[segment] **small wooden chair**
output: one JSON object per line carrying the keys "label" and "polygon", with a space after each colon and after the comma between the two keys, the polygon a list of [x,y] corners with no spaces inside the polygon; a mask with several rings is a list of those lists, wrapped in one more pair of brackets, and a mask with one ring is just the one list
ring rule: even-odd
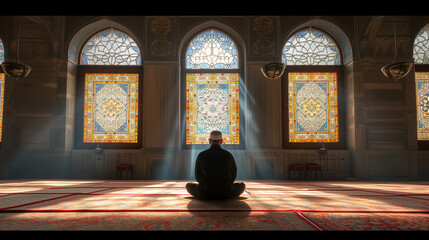
{"label": "small wooden chair", "polygon": [[132,169],[133,171],[133,165],[129,164],[119,164],[117,165],[116,166],[116,177],[117,179],[119,175],[119,179],[122,179],[122,171],[126,171],[126,179],[131,179],[133,178],[133,174]]}
{"label": "small wooden chair", "polygon": [[303,179],[307,178],[306,177],[306,165],[300,164],[291,164],[293,165],[289,165],[289,179],[291,179],[291,172],[293,172],[293,178],[296,179],[296,174],[298,171],[300,177],[303,172],[304,176],[304,178],[301,177]]}
{"label": "small wooden chair", "polygon": [[308,163],[307,165],[306,163],[307,177],[308,175],[309,179],[312,179],[314,174],[314,179],[317,179],[318,173],[319,171],[320,173],[320,179],[324,179],[323,178],[322,166],[318,164],[312,163]]}

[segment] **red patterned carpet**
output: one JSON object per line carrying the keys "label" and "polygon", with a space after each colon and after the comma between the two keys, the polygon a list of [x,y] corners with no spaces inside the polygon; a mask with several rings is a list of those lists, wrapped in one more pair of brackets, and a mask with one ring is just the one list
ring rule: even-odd
{"label": "red patterned carpet", "polygon": [[412,230],[429,230],[429,182],[372,182],[350,181],[245,181],[248,190],[237,199],[204,201],[193,198],[185,190],[186,181],[151,181],[99,180],[4,180],[0,182],[0,230],[278,230],[323,231]]}

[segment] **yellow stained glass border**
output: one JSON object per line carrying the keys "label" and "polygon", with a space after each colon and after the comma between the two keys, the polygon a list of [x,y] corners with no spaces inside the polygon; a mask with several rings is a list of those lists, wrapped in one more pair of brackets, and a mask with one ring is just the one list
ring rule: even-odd
{"label": "yellow stained glass border", "polygon": [[[337,76],[336,72],[310,72],[312,73],[304,72],[290,72],[288,75],[288,100],[289,122],[289,142],[301,143],[322,142],[328,143],[331,142],[339,142],[338,108],[337,81]],[[326,91],[328,95],[327,106],[328,117],[327,132],[303,132],[299,133],[296,129],[296,110],[297,112],[296,103],[296,83],[303,82],[309,83],[312,82],[316,83],[319,82],[327,82],[327,87]]]}
{"label": "yellow stained glass border", "polygon": [[1,84],[0,91],[0,98],[1,96],[0,103],[0,143],[2,139],[2,135],[3,119],[4,101],[4,99],[5,74],[4,73],[0,73],[0,86]]}
{"label": "yellow stained glass border", "polygon": [[425,141],[429,140],[429,113],[428,109],[422,109],[429,107],[429,102],[423,107],[423,101],[428,101],[429,89],[429,72],[416,72],[415,75],[416,99],[417,121],[417,137],[418,141]]}
{"label": "yellow stained glass border", "polygon": [[200,83],[218,84],[223,83],[228,84],[229,96],[229,133],[227,134],[223,133],[223,144],[234,144],[236,145],[240,143],[239,132],[240,132],[239,125],[239,73],[191,73],[186,75],[186,145],[199,144],[208,144],[208,141],[210,133],[200,134],[197,133],[196,119],[197,115],[197,100],[196,85]]}
{"label": "yellow stained glass border", "polygon": [[[139,74],[114,73],[85,73],[84,106],[83,142],[88,143],[138,143],[138,114],[139,98],[138,94]],[[94,130],[95,124],[94,113],[95,105],[94,103],[96,83],[124,83],[128,85],[128,121],[127,130],[125,133],[121,132],[114,132],[96,133]]]}

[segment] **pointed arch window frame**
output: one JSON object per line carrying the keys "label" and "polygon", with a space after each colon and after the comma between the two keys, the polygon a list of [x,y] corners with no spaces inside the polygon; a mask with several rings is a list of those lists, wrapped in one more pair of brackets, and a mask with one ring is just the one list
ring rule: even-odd
{"label": "pointed arch window frame", "polygon": [[[106,65],[115,66],[137,66],[141,65],[142,59],[141,53],[141,49],[136,42],[130,35],[123,31],[116,28],[110,27],[111,28],[106,28],[99,31],[89,37],[84,44],[79,53],[79,65],[91,65],[102,66]],[[100,39],[105,35],[109,35],[108,31],[112,31],[117,36],[116,38],[122,40],[113,42],[119,44],[106,44],[105,39]],[[137,54],[134,59],[132,64],[124,62],[122,59],[123,55],[134,55]],[[104,62],[102,64],[94,64],[88,63],[89,58],[87,53],[92,53],[92,61]],[[106,48],[108,52],[106,53],[107,57],[103,56],[101,58],[97,58],[97,52],[105,50]],[[96,45],[90,45],[91,42],[97,44],[101,43],[103,45],[100,51],[100,46]],[[120,56],[112,58],[112,54]],[[128,46],[123,43],[129,41]],[[116,51],[113,53],[109,51]],[[91,51],[94,49],[94,52]],[[84,61],[85,63],[81,63]]]}
{"label": "pointed arch window frame", "polygon": [[[75,134],[74,149],[95,149],[98,145],[104,149],[138,149],[142,147],[143,113],[143,69],[143,61],[140,61],[140,64],[132,65],[97,65],[81,64],[81,54],[88,41],[95,35],[109,29],[113,29],[121,32],[127,35],[136,43],[139,48],[140,54],[140,59],[142,59],[142,49],[136,40],[125,31],[115,28],[105,28],[95,32],[93,35],[89,35],[79,51],[79,56],[77,68],[76,90],[75,111]],[[125,143],[109,142],[84,142],[84,121],[85,91],[85,74],[138,74],[138,93],[137,100],[138,98],[137,138],[137,142],[130,143],[124,142]]]}
{"label": "pointed arch window frame", "polygon": [[[195,32],[185,41],[185,46],[182,50],[180,57],[181,57],[181,78],[180,82],[181,90],[180,94],[181,124],[182,128],[180,132],[180,145],[182,149],[206,149],[209,144],[187,144],[186,141],[186,84],[187,74],[238,74],[239,88],[239,130],[239,144],[222,144],[223,148],[231,150],[238,149],[245,149],[245,140],[244,136],[245,128],[245,122],[244,105],[245,103],[244,90],[242,85],[244,81],[244,49],[238,40],[226,31],[221,28],[215,27],[208,27]],[[220,32],[226,35],[235,45],[238,57],[238,65],[236,69],[230,68],[214,68],[216,69],[203,68],[193,69],[187,68],[187,51],[190,44],[198,35],[211,30]]]}
{"label": "pointed arch window frame", "polygon": [[[310,29],[318,31],[325,35],[328,39],[334,43],[338,51],[339,60],[339,64],[335,65],[286,65],[285,72],[281,78],[282,100],[282,123],[283,149],[319,149],[324,144],[325,148],[329,150],[341,150],[346,149],[345,113],[344,82],[344,76],[343,71],[344,71],[342,54],[339,45],[331,35],[321,29],[309,26],[300,29],[291,34],[284,42],[281,52],[282,60],[284,56],[283,51],[285,46],[291,37],[298,33],[299,33],[306,29]],[[289,120],[289,73],[336,73],[337,97],[338,142],[325,142],[321,141],[315,142],[289,142],[289,129],[290,125]]]}
{"label": "pointed arch window frame", "polygon": [[[429,44],[427,44],[428,41],[429,43],[429,24],[425,26],[419,31],[414,39],[413,46],[413,57],[416,65],[429,65]],[[424,41],[426,41],[426,43],[421,44],[423,42],[419,41],[418,42],[419,38]],[[425,37],[426,35],[426,39],[421,39]]]}
{"label": "pointed arch window frame", "polygon": [[417,129],[415,130],[417,133],[417,146],[418,150],[425,151],[429,151],[429,140],[420,140],[418,136],[419,129],[418,124],[419,126],[418,113],[419,115],[418,106],[418,96],[417,90],[418,92],[417,85],[417,75],[420,73],[429,73],[429,41],[429,37],[426,39],[427,43],[428,44],[424,44],[424,47],[426,47],[426,52],[417,52],[417,54],[423,54],[428,57],[426,60],[428,60],[428,61],[423,61],[425,60],[423,57],[420,61],[420,58],[415,56],[416,53],[415,48],[416,41],[420,34],[424,32],[429,36],[429,23],[428,23],[421,29],[420,29],[415,38],[413,44],[413,49],[414,67],[415,89],[414,93],[416,94],[416,103],[415,107],[416,111],[416,123]]}

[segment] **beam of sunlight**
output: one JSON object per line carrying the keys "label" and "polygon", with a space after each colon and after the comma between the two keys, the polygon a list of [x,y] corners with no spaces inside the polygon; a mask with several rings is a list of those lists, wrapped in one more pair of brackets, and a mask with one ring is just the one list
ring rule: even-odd
{"label": "beam of sunlight", "polygon": [[[245,82],[240,76],[240,89],[241,93],[240,100],[244,99],[240,105],[241,112],[245,115],[245,125],[245,130],[240,135],[241,139],[246,139],[246,149],[263,149],[260,139],[261,129],[259,129],[259,123],[254,121],[261,118],[262,111],[259,105],[250,91],[247,87]],[[271,166],[269,160],[263,151],[258,151],[258,158],[254,160],[255,168],[254,166],[255,171],[254,174],[245,172],[247,165],[249,162],[245,155],[247,151],[243,151],[244,157],[238,158],[244,161],[242,172],[241,176],[245,179],[273,179],[275,178],[273,170],[274,170],[274,166]]]}
{"label": "beam of sunlight", "polygon": [[[69,169],[69,159],[66,152],[61,153],[61,150],[65,150],[66,138],[66,129],[64,129],[64,135],[56,133],[61,129],[56,126],[60,123],[65,123],[64,119],[66,110],[66,105],[64,108],[53,116],[48,116],[36,117],[37,122],[42,121],[42,124],[33,125],[29,124],[19,130],[17,136],[19,139],[10,150],[10,157],[7,164],[6,177],[11,178],[31,179],[38,178],[67,178]],[[61,135],[64,139],[58,139]],[[61,146],[62,142],[65,145]]]}

